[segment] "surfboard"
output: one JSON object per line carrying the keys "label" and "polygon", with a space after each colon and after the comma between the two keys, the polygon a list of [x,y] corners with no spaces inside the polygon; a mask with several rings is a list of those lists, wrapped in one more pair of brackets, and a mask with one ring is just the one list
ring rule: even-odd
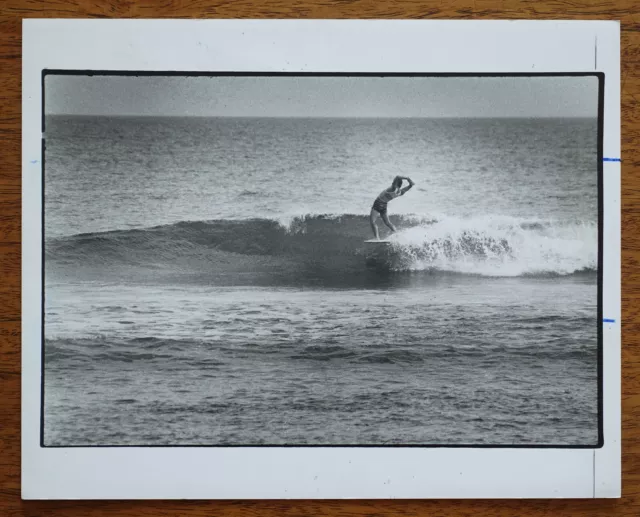
{"label": "surfboard", "polygon": [[373,239],[364,241],[366,244],[391,244],[392,241],[388,240],[380,240]]}

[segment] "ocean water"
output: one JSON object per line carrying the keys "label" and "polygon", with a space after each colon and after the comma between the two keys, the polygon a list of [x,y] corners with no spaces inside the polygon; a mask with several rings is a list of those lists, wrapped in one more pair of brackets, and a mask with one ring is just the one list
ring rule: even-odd
{"label": "ocean water", "polygon": [[[46,445],[517,444],[591,445],[597,442],[597,129],[596,119],[479,119],[471,120],[126,118],[47,117],[45,187],[45,441]],[[417,186],[388,207],[397,230],[388,246],[364,244],[371,236],[368,215],[375,196],[398,174],[412,177]]]}

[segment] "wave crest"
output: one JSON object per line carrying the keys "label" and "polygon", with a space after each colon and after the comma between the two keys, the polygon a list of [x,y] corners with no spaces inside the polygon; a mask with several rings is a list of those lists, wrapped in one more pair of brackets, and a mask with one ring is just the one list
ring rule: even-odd
{"label": "wave crest", "polygon": [[365,269],[365,263],[373,257],[377,265],[392,271],[420,271],[495,276],[564,275],[595,271],[597,267],[597,227],[595,223],[541,221],[504,217],[463,218],[422,216],[391,216],[399,231],[390,238],[391,246],[368,246],[363,242],[371,237],[368,218],[362,215],[339,214],[294,216],[277,220],[265,219],[204,221],[183,222],[151,228],[84,234],[46,241],[47,268],[66,267],[70,272],[80,268],[92,268],[92,272],[109,270],[120,272],[133,267],[155,274],[168,270],[175,273],[208,272],[223,275],[241,273],[259,273],[265,275],[322,275],[346,278]]}
{"label": "wave crest", "polygon": [[437,270],[488,276],[565,275],[581,272],[595,271],[597,267],[597,226],[591,222],[559,223],[524,220],[507,217],[484,217],[469,219],[448,218],[429,224],[424,224],[401,230],[391,238],[394,248],[401,258],[398,268],[417,270]]}

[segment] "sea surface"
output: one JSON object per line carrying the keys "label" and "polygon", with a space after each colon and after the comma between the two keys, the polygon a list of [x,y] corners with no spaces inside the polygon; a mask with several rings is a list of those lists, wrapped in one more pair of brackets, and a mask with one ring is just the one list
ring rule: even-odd
{"label": "sea surface", "polygon": [[[515,444],[594,445],[597,441],[597,120],[589,119],[287,119],[72,117],[51,116],[46,119],[45,214],[45,445],[198,445]],[[364,243],[372,237],[368,216],[374,198],[397,174],[411,177],[417,186],[389,205],[390,218],[399,229],[393,236],[378,222],[388,245]]]}

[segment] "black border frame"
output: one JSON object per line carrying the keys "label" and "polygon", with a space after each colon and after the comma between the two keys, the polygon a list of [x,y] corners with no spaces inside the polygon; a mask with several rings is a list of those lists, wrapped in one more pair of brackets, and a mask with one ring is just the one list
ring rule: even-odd
{"label": "black border frame", "polygon": [[[205,72],[171,71],[142,71],[51,69],[43,69],[41,77],[41,129],[42,133],[41,150],[41,225],[41,351],[40,448],[200,448],[405,448],[457,448],[508,449],[598,449],[604,447],[603,360],[603,220],[604,214],[603,181],[604,101],[605,73],[599,72],[485,73],[438,73],[330,72]],[[220,444],[209,445],[199,444],[164,445],[158,444],[128,445],[44,445],[45,409],[45,281],[45,159],[46,149],[45,126],[45,82],[47,75],[98,76],[118,76],[141,77],[145,76],[214,77],[368,77],[391,78],[404,77],[408,78],[443,77],[596,77],[598,82],[597,146],[598,232],[597,309],[597,330],[598,442],[592,445],[520,444],[339,444],[268,444],[264,445]]]}

